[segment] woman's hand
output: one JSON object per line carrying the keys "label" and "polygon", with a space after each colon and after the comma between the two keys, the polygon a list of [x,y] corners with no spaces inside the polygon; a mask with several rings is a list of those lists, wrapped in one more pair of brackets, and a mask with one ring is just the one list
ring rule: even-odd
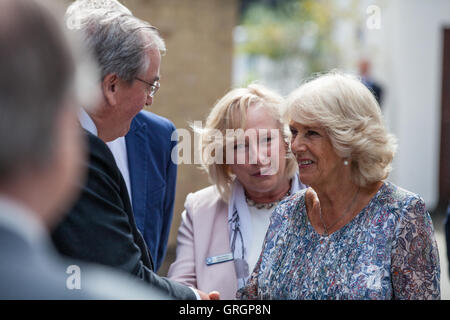
{"label": "woman's hand", "polygon": [[306,192],[306,206],[308,210],[310,216],[313,215],[319,214],[320,206],[319,198],[318,197],[315,191],[310,187],[309,187]]}
{"label": "woman's hand", "polygon": [[203,300],[220,300],[220,293],[217,291],[212,291],[207,294],[204,292],[200,290],[196,289],[196,290],[199,295],[202,301]]}

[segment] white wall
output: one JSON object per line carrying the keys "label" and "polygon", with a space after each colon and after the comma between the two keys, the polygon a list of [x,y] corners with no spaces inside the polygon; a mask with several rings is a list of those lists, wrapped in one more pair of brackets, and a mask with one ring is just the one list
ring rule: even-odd
{"label": "white wall", "polygon": [[386,95],[385,113],[388,124],[399,140],[399,146],[398,153],[394,162],[394,170],[391,177],[393,182],[407,189],[420,194],[425,200],[429,209],[435,209],[438,199],[441,92],[442,44],[442,30],[445,25],[450,26],[450,0],[396,0],[383,2],[381,31],[382,36],[369,34],[377,31],[368,31],[368,38],[379,37],[381,50],[378,54],[377,65],[374,71],[377,71],[377,77],[382,78],[387,90]]}
{"label": "white wall", "polygon": [[[442,41],[444,26],[450,27],[450,0],[360,0],[360,21],[353,21],[353,37],[349,37],[349,21],[342,21],[340,26],[344,31],[338,32],[336,37],[341,49],[341,68],[348,70],[357,71],[357,59],[362,56],[368,57],[372,63],[372,74],[384,87],[384,96],[383,111],[388,129],[398,137],[398,151],[393,164],[393,171],[388,179],[398,185],[421,195],[425,200],[429,210],[435,209],[438,199],[441,95]],[[369,5],[375,5],[380,8],[381,28],[370,30],[365,23],[369,17],[366,10]]]}

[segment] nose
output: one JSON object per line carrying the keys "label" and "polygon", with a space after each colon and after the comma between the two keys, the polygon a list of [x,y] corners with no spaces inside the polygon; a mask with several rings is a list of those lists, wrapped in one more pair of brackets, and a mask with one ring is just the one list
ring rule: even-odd
{"label": "nose", "polygon": [[292,139],[291,144],[291,149],[294,154],[305,152],[307,149],[306,145],[302,139],[298,134],[296,137]]}
{"label": "nose", "polygon": [[256,144],[253,144],[250,148],[250,158],[249,160],[250,164],[255,164],[255,161],[258,166],[265,166],[269,164],[270,162],[270,152],[266,147],[260,146]]}
{"label": "nose", "polygon": [[270,163],[269,158],[267,152],[267,150],[261,150],[262,148],[259,149],[257,155],[257,164],[260,165],[264,166],[269,164]]}
{"label": "nose", "polygon": [[145,105],[147,106],[151,106],[153,102],[153,97],[152,97],[149,95],[147,95],[147,97]]}

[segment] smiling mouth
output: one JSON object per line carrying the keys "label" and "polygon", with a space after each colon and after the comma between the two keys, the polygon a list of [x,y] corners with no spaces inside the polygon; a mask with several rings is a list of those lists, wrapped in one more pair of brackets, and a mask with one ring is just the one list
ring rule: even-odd
{"label": "smiling mouth", "polygon": [[313,164],[314,164],[314,161],[307,159],[309,160],[300,160],[299,159],[298,164],[300,168],[304,168],[308,167]]}
{"label": "smiling mouth", "polygon": [[253,174],[251,174],[251,176],[256,177],[262,176],[263,175],[261,171],[259,171]]}

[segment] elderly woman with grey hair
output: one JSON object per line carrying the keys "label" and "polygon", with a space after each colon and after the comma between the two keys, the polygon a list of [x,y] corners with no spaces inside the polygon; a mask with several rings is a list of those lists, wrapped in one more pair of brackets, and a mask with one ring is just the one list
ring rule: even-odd
{"label": "elderly woman with grey hair", "polygon": [[169,278],[204,291],[219,290],[222,299],[233,299],[238,288],[245,285],[258,258],[273,209],[280,200],[304,188],[298,178],[296,161],[289,149],[289,129],[281,120],[281,107],[284,101],[282,97],[263,86],[254,84],[247,87],[232,90],[216,103],[209,115],[204,128],[200,130],[203,167],[208,174],[213,185],[187,196],[178,235],[177,256],[169,271]]}
{"label": "elderly woman with grey hair", "polygon": [[297,159],[302,181],[311,187],[283,200],[275,210],[266,236],[262,253],[247,285],[238,292],[237,297],[243,299],[440,299],[440,272],[438,251],[434,235],[433,225],[422,198],[385,180],[391,169],[390,165],[395,151],[395,139],[385,129],[379,107],[373,95],[360,81],[352,76],[335,72],[323,75],[303,85],[289,95],[286,111],[286,119],[289,123],[292,135],[291,148]]}

